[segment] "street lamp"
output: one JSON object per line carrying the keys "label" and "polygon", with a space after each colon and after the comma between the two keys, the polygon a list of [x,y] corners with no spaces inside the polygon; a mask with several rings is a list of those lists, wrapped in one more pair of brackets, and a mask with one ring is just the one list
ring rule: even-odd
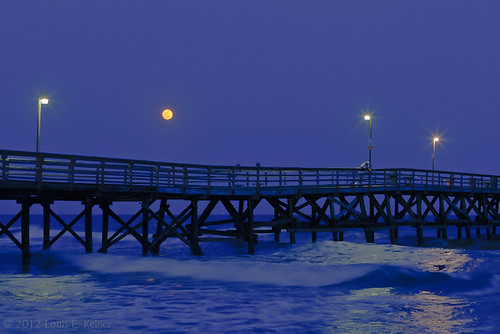
{"label": "street lamp", "polygon": [[431,160],[432,162],[432,170],[436,169],[435,168],[435,164],[436,156],[435,158],[436,150],[436,144],[439,140],[439,137],[434,137],[433,140],[433,151]]}
{"label": "street lamp", "polygon": [[49,103],[49,99],[44,97],[40,97],[38,100],[38,115],[37,134],[36,151],[38,154],[39,150],[40,140],[41,118],[41,114],[42,104],[45,105],[46,105]]}
{"label": "street lamp", "polygon": [[368,115],[364,115],[364,120],[369,121],[369,139],[367,148],[369,152],[369,166],[371,169],[372,165],[372,152],[373,148],[372,139],[372,120],[373,120],[372,116],[367,114]]}

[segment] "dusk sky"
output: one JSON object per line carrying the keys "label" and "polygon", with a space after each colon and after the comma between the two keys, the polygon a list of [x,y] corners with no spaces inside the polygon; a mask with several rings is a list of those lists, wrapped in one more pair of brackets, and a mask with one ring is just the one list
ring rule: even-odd
{"label": "dusk sky", "polygon": [[[36,142],[37,98],[45,94],[51,103],[42,110],[41,152],[220,165],[254,165],[258,161],[264,166],[357,167],[367,159],[368,123],[362,119],[362,109],[373,109],[373,163],[375,168],[431,168],[432,134],[439,133],[436,168],[455,171],[500,174],[499,135],[500,111],[500,1],[353,1],[241,0],[215,1],[46,0],[42,1],[2,0],[0,4],[0,149],[35,151]],[[174,110],[173,120],[164,121],[160,112],[166,108]]]}

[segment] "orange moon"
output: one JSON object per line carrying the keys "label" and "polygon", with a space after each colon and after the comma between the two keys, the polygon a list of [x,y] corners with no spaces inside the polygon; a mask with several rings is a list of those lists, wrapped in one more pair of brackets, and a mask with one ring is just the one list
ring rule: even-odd
{"label": "orange moon", "polygon": [[168,120],[172,119],[173,115],[173,114],[172,110],[168,109],[164,109],[162,113],[162,117],[166,120]]}

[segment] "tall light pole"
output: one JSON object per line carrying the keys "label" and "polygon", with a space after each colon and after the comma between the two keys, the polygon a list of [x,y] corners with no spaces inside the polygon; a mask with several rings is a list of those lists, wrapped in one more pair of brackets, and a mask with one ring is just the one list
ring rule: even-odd
{"label": "tall light pole", "polygon": [[36,151],[37,153],[39,152],[40,140],[41,119],[41,115],[42,105],[46,105],[49,103],[49,99],[44,97],[40,97],[38,100],[38,114],[37,133]]}
{"label": "tall light pole", "polygon": [[433,140],[433,149],[431,161],[432,161],[432,170],[436,169],[435,168],[436,152],[436,144],[439,140],[439,137],[434,137]]}
{"label": "tall light pole", "polygon": [[367,114],[368,115],[364,115],[364,120],[369,121],[369,139],[367,148],[369,152],[369,161],[370,169],[372,166],[372,152],[373,148],[372,137],[372,120],[373,120],[372,116]]}

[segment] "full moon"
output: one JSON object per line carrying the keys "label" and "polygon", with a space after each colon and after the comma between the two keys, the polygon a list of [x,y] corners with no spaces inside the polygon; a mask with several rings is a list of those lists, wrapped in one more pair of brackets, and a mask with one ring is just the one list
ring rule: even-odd
{"label": "full moon", "polygon": [[168,109],[164,109],[162,113],[162,117],[166,120],[168,120],[172,119],[173,115],[173,114],[172,110]]}

